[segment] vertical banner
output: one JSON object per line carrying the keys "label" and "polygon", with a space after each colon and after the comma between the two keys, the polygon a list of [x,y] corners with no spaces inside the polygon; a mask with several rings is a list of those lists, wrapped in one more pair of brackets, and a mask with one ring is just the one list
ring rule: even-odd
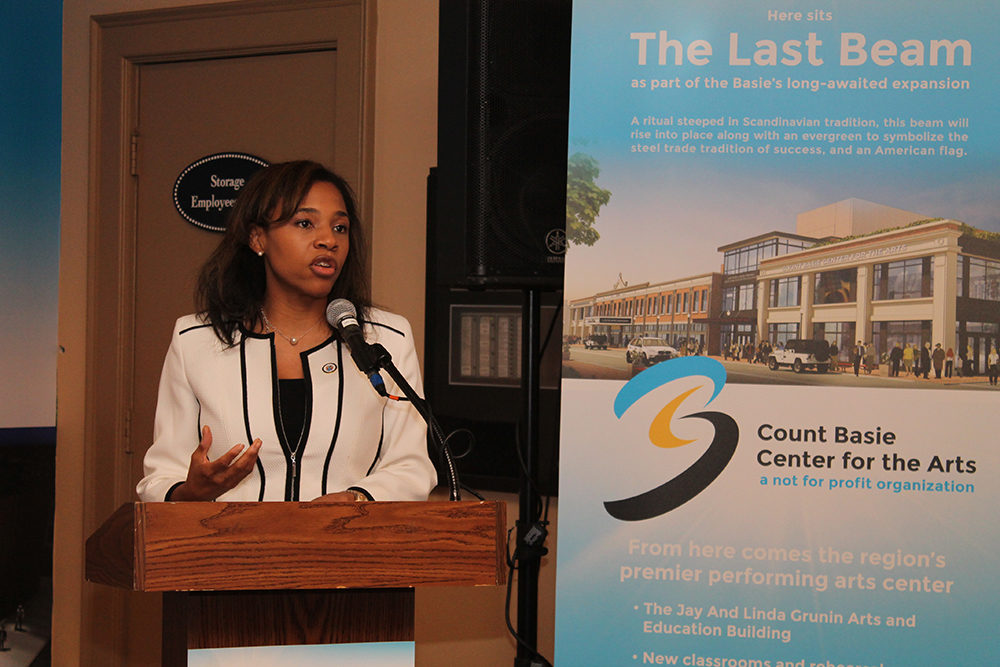
{"label": "vertical banner", "polygon": [[0,300],[5,316],[0,335],[0,377],[4,378],[0,407],[0,444],[54,444],[57,293],[58,289],[61,107],[61,0],[32,3],[5,3],[0,12],[5,37],[0,42],[0,229],[4,235],[0,248]]}
{"label": "vertical banner", "polygon": [[993,664],[1000,648],[994,611],[1000,588],[997,521],[1000,333],[1000,110],[1000,63],[992,26],[1000,15],[993,3],[707,2],[577,0],[574,4],[568,196],[566,287],[568,357],[563,364],[555,664],[577,667],[676,665],[712,667],[904,667]]}
{"label": "vertical banner", "polygon": [[0,536],[0,665],[25,666],[38,663],[51,634],[52,521],[55,490],[55,458],[57,306],[59,255],[62,0],[0,3],[0,191],[0,308],[3,314],[0,330]]}

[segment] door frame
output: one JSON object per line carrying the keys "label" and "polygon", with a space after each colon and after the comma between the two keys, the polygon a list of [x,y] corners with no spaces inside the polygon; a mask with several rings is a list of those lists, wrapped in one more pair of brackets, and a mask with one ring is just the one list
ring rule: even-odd
{"label": "door frame", "polygon": [[[330,119],[337,124],[335,151],[337,168],[356,190],[363,219],[371,220],[374,140],[375,0],[250,0],[238,2],[102,15],[91,17],[90,150],[88,169],[86,378],[84,417],[84,536],[90,535],[120,504],[135,500],[131,468],[130,426],[133,382],[137,183],[133,171],[133,141],[138,123],[139,67],[148,64],[337,49],[336,104]],[[129,609],[135,594],[83,583],[81,665],[124,665],[137,640]],[[186,29],[171,31],[169,40],[158,29],[172,24]],[[137,641],[160,643],[152,636]]]}

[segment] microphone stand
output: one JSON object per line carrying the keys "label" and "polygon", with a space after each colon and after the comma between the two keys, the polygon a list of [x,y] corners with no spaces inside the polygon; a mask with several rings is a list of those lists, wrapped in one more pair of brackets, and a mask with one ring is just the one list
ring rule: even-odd
{"label": "microphone stand", "polygon": [[385,370],[424,420],[430,430],[432,439],[437,441],[445,464],[449,488],[449,498],[453,501],[461,501],[461,492],[457,472],[449,446],[432,414],[428,403],[416,394],[412,387],[394,365],[390,353],[379,343],[369,344],[369,348],[375,359],[375,371]]}

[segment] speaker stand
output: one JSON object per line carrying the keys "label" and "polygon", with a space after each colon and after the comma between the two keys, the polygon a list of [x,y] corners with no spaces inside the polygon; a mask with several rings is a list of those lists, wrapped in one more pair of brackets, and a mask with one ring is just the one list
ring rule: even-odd
{"label": "speaker stand", "polygon": [[515,667],[540,667],[543,663],[537,661],[538,589],[540,562],[546,551],[544,543],[547,530],[539,514],[541,500],[535,483],[538,467],[538,432],[541,353],[540,347],[541,331],[541,291],[536,288],[524,289],[522,317],[522,372],[523,410],[522,423],[524,427],[523,456],[519,496],[519,518],[517,524],[517,545],[515,555],[518,566],[517,631],[521,640],[518,644],[517,656],[514,662]]}

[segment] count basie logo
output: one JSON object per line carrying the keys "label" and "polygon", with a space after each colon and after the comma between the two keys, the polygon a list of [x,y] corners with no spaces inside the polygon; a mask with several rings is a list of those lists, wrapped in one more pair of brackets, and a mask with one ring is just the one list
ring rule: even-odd
{"label": "count basie logo", "polygon": [[[713,411],[702,411],[680,417],[684,419],[704,419],[713,424],[715,431],[712,443],[700,458],[680,474],[659,486],[629,498],[604,502],[605,510],[614,518],[624,521],[640,521],[663,515],[692,499],[706,488],[720,475],[734,455],[739,439],[739,429],[735,420],[727,414]],[[638,374],[622,387],[614,401],[614,413],[619,420],[638,401],[655,390],[675,380],[690,377],[703,377],[714,384],[713,392],[705,407],[717,397],[725,384],[726,372],[722,363],[706,357],[682,357],[660,363]],[[684,401],[704,385],[699,385],[672,398],[651,421],[648,438],[654,446],[668,450],[687,445],[695,441],[678,438],[670,430],[671,420]]]}

